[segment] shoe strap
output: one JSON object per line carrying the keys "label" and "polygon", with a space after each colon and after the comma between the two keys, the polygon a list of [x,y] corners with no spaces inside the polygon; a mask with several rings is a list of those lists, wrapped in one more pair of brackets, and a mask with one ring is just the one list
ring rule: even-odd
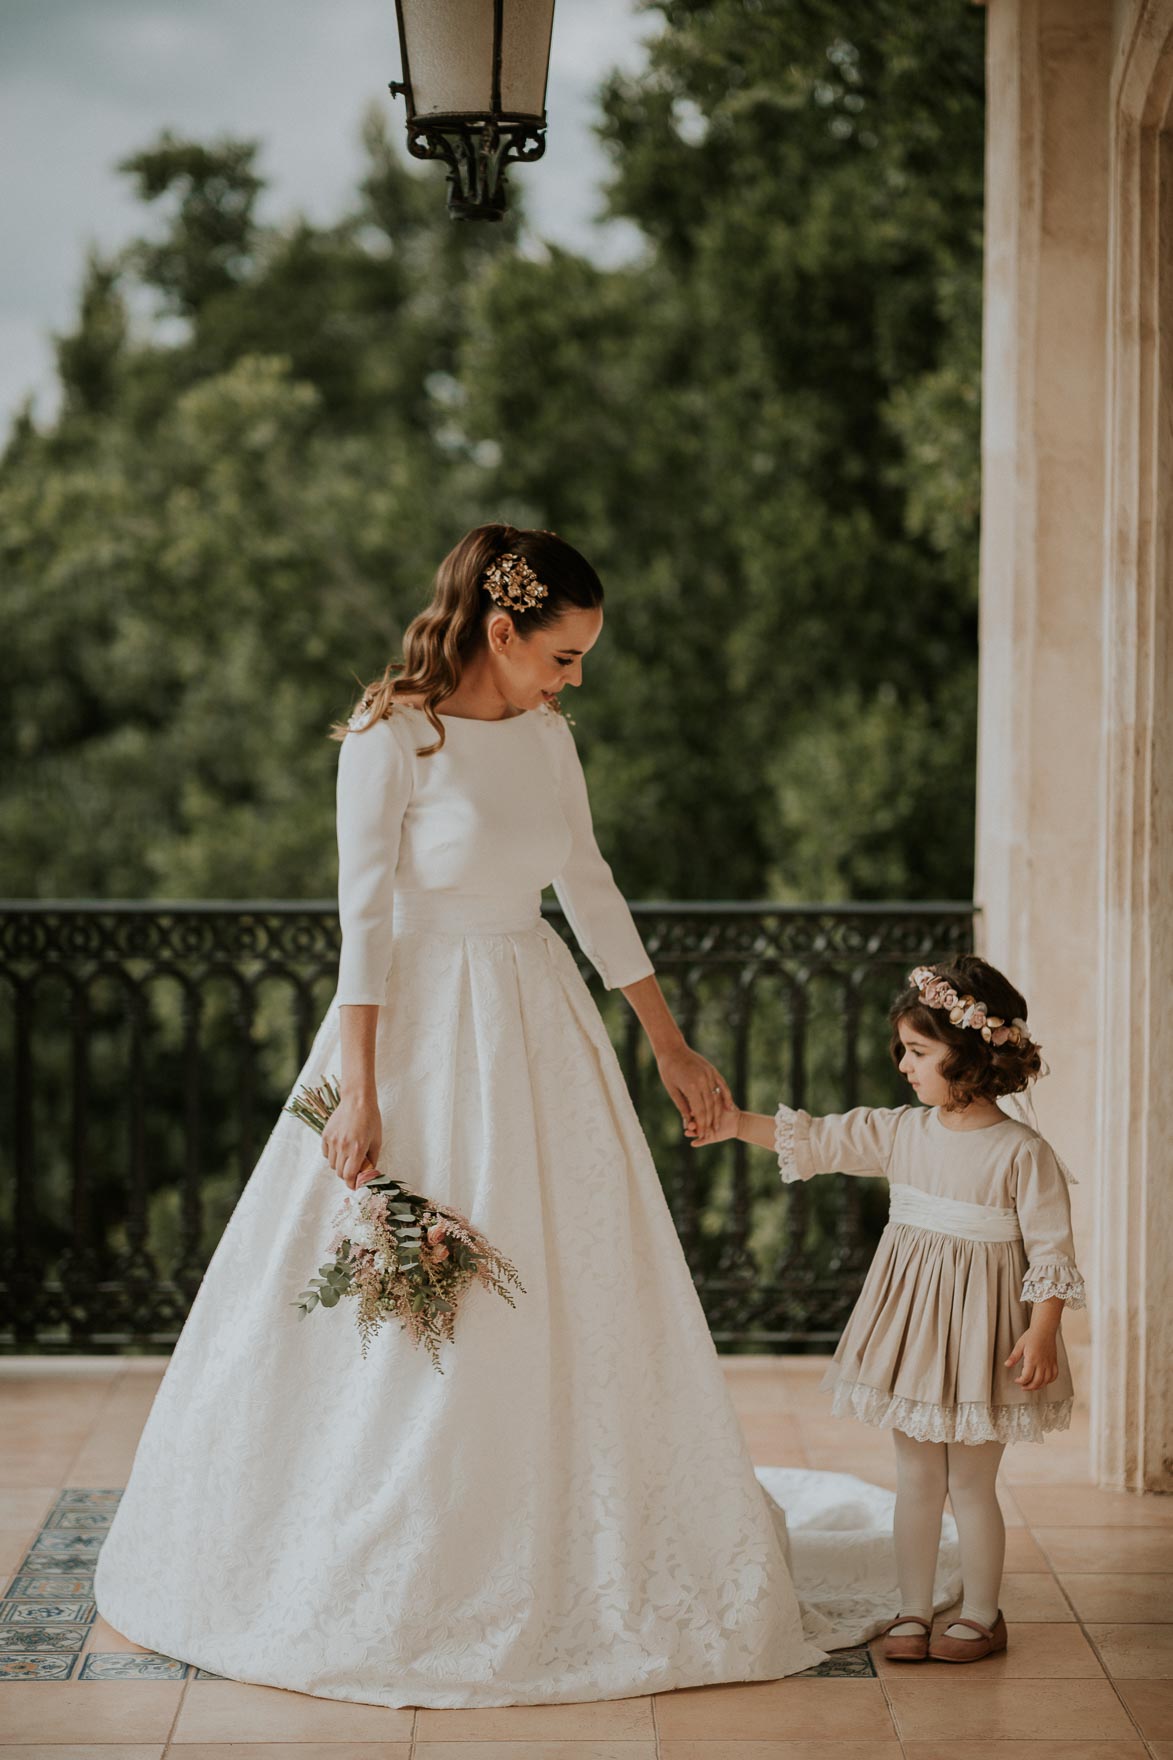
{"label": "shoe strap", "polygon": [[948,1626],[959,1625],[968,1626],[984,1637],[993,1640],[993,1628],[985,1626],[975,1620],[967,1618],[958,1618],[947,1622]]}
{"label": "shoe strap", "polygon": [[890,1635],[898,1624],[915,1623],[923,1627],[926,1634],[931,1634],[932,1628],[931,1622],[919,1616],[901,1614],[890,1622],[885,1627],[881,1635]]}

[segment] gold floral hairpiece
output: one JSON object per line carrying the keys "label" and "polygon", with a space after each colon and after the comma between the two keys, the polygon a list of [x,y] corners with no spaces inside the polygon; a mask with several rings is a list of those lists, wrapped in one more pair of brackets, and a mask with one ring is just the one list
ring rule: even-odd
{"label": "gold floral hairpiece", "polygon": [[485,571],[482,583],[497,604],[512,612],[519,612],[535,607],[548,596],[548,590],[525,560],[514,552],[507,552]]}
{"label": "gold floral hairpiece", "polygon": [[990,1013],[985,1005],[969,994],[960,996],[948,980],[927,966],[918,966],[909,975],[909,983],[918,990],[920,1001],[927,1007],[946,1010],[951,1024],[979,1031],[986,1042],[998,1047],[1008,1043],[1016,1047],[1034,1042],[1025,1020],[1016,1016],[1009,1024],[1002,1018]]}

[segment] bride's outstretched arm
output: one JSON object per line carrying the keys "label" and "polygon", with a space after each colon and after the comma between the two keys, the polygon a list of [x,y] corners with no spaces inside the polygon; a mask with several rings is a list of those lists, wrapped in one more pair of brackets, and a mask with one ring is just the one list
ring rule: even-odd
{"label": "bride's outstretched arm", "polygon": [[713,1129],[723,1110],[732,1106],[731,1093],[724,1079],[711,1062],[689,1047],[679,1026],[673,1016],[656,977],[652,974],[623,987],[623,993],[641,1022],[655,1056],[661,1079],[686,1124],[695,1124],[707,1132]]}

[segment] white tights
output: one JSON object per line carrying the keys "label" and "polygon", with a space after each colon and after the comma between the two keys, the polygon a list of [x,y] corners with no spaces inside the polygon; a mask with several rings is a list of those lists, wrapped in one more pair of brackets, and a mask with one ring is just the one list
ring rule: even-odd
{"label": "white tights", "polygon": [[[948,1492],[958,1530],[964,1594],[961,1616],[990,1627],[997,1615],[1005,1551],[1005,1528],[996,1493],[996,1478],[1005,1445],[1001,1443],[953,1444],[916,1441],[898,1430],[893,1432],[898,1466],[894,1534],[902,1613],[917,1615],[931,1622],[944,1500]],[[964,1639],[978,1639],[970,1627],[951,1625],[946,1635]],[[894,1627],[895,1635],[920,1635],[920,1628],[910,1624]]]}

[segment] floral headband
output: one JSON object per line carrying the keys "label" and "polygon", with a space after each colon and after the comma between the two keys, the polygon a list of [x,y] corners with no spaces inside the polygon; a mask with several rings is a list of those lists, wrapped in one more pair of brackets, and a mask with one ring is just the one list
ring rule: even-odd
{"label": "floral headband", "polygon": [[947,1010],[951,1025],[976,1029],[985,1041],[995,1046],[1007,1044],[1018,1046],[1035,1042],[1024,1020],[1016,1016],[1009,1024],[1001,1018],[988,1012],[987,1006],[968,994],[960,996],[947,979],[926,966],[917,966],[909,975],[908,982],[918,990],[921,1003],[930,1008]]}
{"label": "floral headband", "polygon": [[515,553],[507,552],[485,571],[482,583],[497,604],[512,612],[520,612],[534,607],[547,597],[548,589],[540,580],[526,561]]}

